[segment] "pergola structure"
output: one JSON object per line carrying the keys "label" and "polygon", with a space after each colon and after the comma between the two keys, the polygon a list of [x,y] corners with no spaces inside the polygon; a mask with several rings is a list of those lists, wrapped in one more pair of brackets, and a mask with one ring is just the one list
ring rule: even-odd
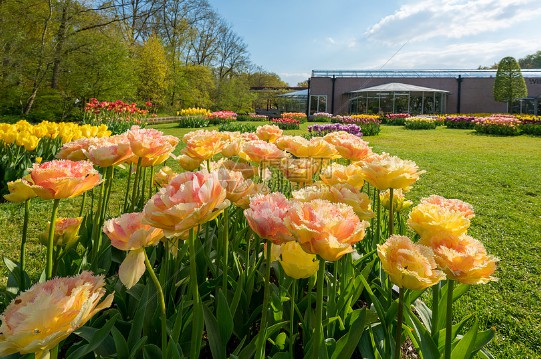
{"label": "pergola structure", "polygon": [[424,114],[445,113],[446,97],[449,91],[401,83],[388,83],[386,84],[351,91],[346,94],[349,97],[348,104],[350,114],[363,113],[399,113]]}

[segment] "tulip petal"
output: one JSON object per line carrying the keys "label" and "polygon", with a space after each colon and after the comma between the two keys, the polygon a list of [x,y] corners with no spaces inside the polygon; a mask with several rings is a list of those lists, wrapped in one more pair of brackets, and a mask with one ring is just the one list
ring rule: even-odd
{"label": "tulip petal", "polygon": [[128,289],[135,285],[143,275],[145,271],[145,266],[144,262],[145,258],[144,249],[140,249],[136,250],[130,251],[120,266],[119,271],[119,277],[121,281]]}

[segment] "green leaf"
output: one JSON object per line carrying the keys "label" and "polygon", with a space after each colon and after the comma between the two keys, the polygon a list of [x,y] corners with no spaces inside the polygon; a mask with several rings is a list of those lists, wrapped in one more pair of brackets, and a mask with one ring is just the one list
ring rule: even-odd
{"label": "green leaf", "polygon": [[227,344],[232,335],[234,326],[232,313],[230,311],[228,303],[226,298],[224,294],[221,289],[218,291],[217,304],[217,317],[220,335],[225,345]]}
{"label": "green leaf", "polygon": [[157,359],[162,357],[162,353],[159,347],[153,344],[148,344],[144,346],[143,351],[143,358],[146,359]]}
{"label": "green leaf", "polygon": [[[127,344],[129,348],[135,348],[134,347],[136,342],[141,338],[145,315],[147,307],[150,286],[146,285],[143,290],[142,294],[139,295],[137,292],[134,293],[135,297],[139,297],[137,310],[134,317],[132,322],[130,331],[128,335]],[[127,292],[130,293],[130,291]]]}
{"label": "green leaf", "polygon": [[356,319],[352,320],[351,326],[346,334],[339,339],[333,352],[331,359],[344,359],[351,358],[357,346],[366,327],[376,320],[374,317],[370,318],[368,309],[364,308],[363,310],[359,309],[354,311]]}
{"label": "green leaf", "polygon": [[440,353],[436,344],[432,339],[430,331],[426,328],[418,317],[411,310],[410,306],[404,306],[408,314],[409,315],[405,315],[406,323],[414,328],[414,334],[420,346],[421,352],[424,359],[439,359]]}
{"label": "green leaf", "polygon": [[478,323],[477,318],[473,325],[465,335],[459,341],[456,345],[452,351],[451,355],[453,359],[468,359],[472,357],[478,331]]}
{"label": "green leaf", "polygon": [[214,358],[225,358],[226,354],[226,346],[223,341],[220,332],[219,326],[217,320],[207,306],[208,305],[203,304],[203,311],[207,334],[209,342],[210,349]]}
{"label": "green leaf", "polygon": [[111,333],[113,337],[118,358],[128,358],[129,356],[129,349],[126,341],[122,334],[116,327],[112,327],[111,329]]}
{"label": "green leaf", "polygon": [[[80,358],[84,356],[89,353],[96,351],[97,349],[104,341],[108,336],[117,319],[119,318],[119,314],[117,312],[111,319],[107,320],[106,324],[101,328],[99,330],[93,331],[82,329],[86,327],[78,329],[75,333],[88,341],[88,344],[83,346],[76,351],[71,354],[67,359],[75,359]],[[89,333],[93,333],[90,336]]]}
{"label": "green leaf", "polygon": [[274,342],[274,343],[280,350],[284,350],[286,345],[287,336],[285,332],[280,332],[277,336]]}
{"label": "green leaf", "polygon": [[479,351],[493,339],[495,335],[495,331],[493,328],[480,332],[477,333],[476,341],[475,341],[473,350],[472,351],[474,354]]}

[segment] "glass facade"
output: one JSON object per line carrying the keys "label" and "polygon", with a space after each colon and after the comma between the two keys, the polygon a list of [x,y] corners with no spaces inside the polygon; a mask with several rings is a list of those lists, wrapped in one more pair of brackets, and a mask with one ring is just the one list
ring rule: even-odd
{"label": "glass facade", "polygon": [[310,110],[309,114],[311,115],[317,112],[327,112],[327,96],[325,95],[311,95],[310,98]]}
{"label": "glass facade", "polygon": [[350,96],[348,109],[350,114],[376,114],[380,112],[393,113],[430,114],[445,113],[446,94],[439,92],[424,92],[420,93],[412,92],[358,92]]}

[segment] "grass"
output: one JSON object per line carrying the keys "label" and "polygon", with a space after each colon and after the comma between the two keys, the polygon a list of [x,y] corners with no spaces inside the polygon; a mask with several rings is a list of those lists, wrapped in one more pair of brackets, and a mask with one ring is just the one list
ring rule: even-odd
{"label": "grass", "polygon": [[[377,152],[384,151],[415,162],[426,172],[408,195],[416,204],[421,197],[437,194],[450,198],[458,198],[473,204],[476,214],[468,233],[484,243],[489,253],[501,258],[496,276],[501,280],[485,285],[473,286],[455,307],[455,319],[461,318],[471,312],[479,319],[481,328],[496,327],[496,339],[488,346],[496,358],[539,358],[541,351],[541,271],[538,259],[541,248],[541,195],[540,187],[541,139],[527,136],[511,137],[497,137],[476,135],[470,130],[456,130],[439,127],[434,131],[407,130],[402,127],[384,126],[379,136],[365,138]],[[17,261],[23,212],[21,205],[7,203],[0,205],[0,255]],[[50,213],[51,203],[47,201],[33,200],[32,205],[28,266],[35,269],[31,274],[35,281],[39,275],[38,271],[43,268],[44,249],[36,239]],[[153,126],[169,134],[181,137],[192,129],[179,129],[175,123]],[[60,216],[67,216],[78,209],[80,198],[61,202]],[[113,207],[119,203],[123,188],[119,180]],[[286,131],[287,135],[304,133],[309,123],[304,123],[300,130]],[[5,285],[6,270],[2,266],[0,274],[4,280],[0,284]],[[247,122],[259,126],[265,122]]]}

